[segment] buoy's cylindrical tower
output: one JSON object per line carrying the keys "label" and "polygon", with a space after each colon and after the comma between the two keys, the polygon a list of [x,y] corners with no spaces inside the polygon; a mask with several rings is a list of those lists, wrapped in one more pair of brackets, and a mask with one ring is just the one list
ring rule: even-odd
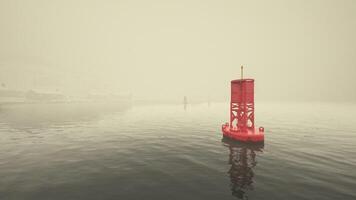
{"label": "buoy's cylindrical tower", "polygon": [[240,79],[231,81],[231,91],[230,114],[230,129],[236,131],[245,131],[249,129],[254,129],[254,79]]}

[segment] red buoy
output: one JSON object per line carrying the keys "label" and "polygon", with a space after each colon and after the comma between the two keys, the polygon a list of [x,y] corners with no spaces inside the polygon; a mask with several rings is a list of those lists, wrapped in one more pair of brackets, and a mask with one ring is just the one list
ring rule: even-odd
{"label": "red buoy", "polygon": [[231,82],[231,90],[230,113],[230,123],[226,123],[222,125],[222,130],[224,138],[225,137],[244,142],[264,142],[264,129],[262,126],[255,130],[254,115],[254,79],[243,79],[243,66],[241,66],[241,79],[233,80]]}

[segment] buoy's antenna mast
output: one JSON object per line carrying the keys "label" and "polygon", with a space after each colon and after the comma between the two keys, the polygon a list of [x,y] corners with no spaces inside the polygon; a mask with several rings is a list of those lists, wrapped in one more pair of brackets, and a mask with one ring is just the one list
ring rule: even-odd
{"label": "buoy's antenna mast", "polygon": [[241,80],[243,80],[243,66],[241,64]]}

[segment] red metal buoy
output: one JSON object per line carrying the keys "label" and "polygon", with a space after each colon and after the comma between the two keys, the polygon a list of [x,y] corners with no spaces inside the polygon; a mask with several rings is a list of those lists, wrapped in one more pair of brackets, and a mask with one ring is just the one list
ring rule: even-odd
{"label": "red metal buoy", "polygon": [[240,141],[245,142],[264,142],[264,129],[262,126],[255,130],[254,115],[254,79],[243,79],[243,66],[241,66],[241,79],[233,80],[231,82],[231,90],[230,113],[230,123],[226,123],[222,125],[223,136],[231,139]]}

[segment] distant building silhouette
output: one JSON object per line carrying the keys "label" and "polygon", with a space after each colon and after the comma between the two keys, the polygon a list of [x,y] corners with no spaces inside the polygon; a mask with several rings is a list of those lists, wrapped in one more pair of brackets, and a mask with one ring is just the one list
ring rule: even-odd
{"label": "distant building silhouette", "polygon": [[184,96],[183,102],[184,108],[185,111],[187,109],[188,101],[186,96]]}

